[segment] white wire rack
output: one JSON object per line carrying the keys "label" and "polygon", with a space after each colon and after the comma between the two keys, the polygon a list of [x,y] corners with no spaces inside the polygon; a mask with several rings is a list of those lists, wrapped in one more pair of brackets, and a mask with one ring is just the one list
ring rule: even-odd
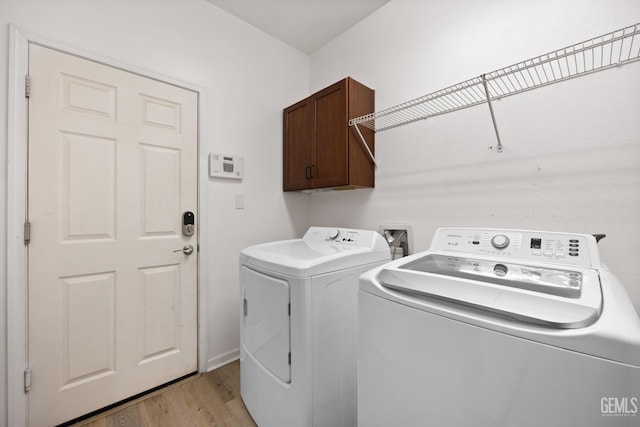
{"label": "white wire rack", "polygon": [[349,120],[349,125],[354,127],[360,135],[358,124],[378,132],[488,102],[498,141],[498,151],[502,150],[491,102],[501,98],[613,67],[634,61],[640,60],[640,22],[592,39],[493,71],[393,107]]}

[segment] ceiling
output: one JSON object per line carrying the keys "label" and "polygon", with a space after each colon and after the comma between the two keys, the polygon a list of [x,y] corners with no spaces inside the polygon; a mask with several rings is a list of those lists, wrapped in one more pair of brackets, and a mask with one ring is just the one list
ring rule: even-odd
{"label": "ceiling", "polygon": [[211,3],[305,53],[310,54],[378,9],[390,0],[206,0]]}

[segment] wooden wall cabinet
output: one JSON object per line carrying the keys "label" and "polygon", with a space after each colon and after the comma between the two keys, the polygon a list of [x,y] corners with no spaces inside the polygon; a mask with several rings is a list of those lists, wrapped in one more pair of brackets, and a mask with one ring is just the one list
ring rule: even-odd
{"label": "wooden wall cabinet", "polygon": [[[345,189],[367,187],[374,187],[375,179],[375,166],[358,137],[355,131],[348,126],[349,119],[372,113],[375,109],[375,91],[348,77],[284,109],[283,116],[283,173],[283,189],[287,191],[327,188]],[[362,132],[372,153],[374,153],[374,132],[363,127]]]}

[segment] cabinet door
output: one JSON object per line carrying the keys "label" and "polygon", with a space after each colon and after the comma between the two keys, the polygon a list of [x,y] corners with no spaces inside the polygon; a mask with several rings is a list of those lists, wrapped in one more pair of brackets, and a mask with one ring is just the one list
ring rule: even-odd
{"label": "cabinet door", "polygon": [[284,142],[283,151],[283,185],[284,191],[309,189],[311,185],[311,174],[313,123],[313,104],[310,97],[289,107],[284,110],[283,125],[283,138]]}
{"label": "cabinet door", "polygon": [[347,112],[347,92],[346,79],[323,90],[312,96],[315,113],[314,139],[315,145],[312,155],[312,187],[317,188],[340,186],[348,184],[348,159],[347,126],[348,121]]}
{"label": "cabinet door", "polygon": [[[375,187],[375,169],[374,165],[356,132],[352,127],[348,132],[349,144],[349,184],[354,186],[363,187]],[[375,92],[369,88],[354,80],[349,78],[348,101],[348,118],[358,117],[375,112]],[[375,133],[370,129],[364,126],[360,126],[359,129],[371,152],[375,155]]]}

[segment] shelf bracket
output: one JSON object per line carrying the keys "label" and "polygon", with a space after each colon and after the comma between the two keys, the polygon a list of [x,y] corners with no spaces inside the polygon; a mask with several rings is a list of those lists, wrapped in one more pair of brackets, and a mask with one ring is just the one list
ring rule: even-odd
{"label": "shelf bracket", "polygon": [[359,128],[357,123],[355,123],[351,125],[355,129],[360,141],[364,147],[374,165],[377,170],[378,166],[378,165],[374,156],[366,142]]}
{"label": "shelf bracket", "polygon": [[494,112],[489,92],[486,78],[486,74],[482,74],[481,77],[486,97],[487,102],[490,112],[492,121],[496,136],[497,140],[497,146],[496,148],[498,153],[501,153],[503,150],[503,148],[498,130]]}

